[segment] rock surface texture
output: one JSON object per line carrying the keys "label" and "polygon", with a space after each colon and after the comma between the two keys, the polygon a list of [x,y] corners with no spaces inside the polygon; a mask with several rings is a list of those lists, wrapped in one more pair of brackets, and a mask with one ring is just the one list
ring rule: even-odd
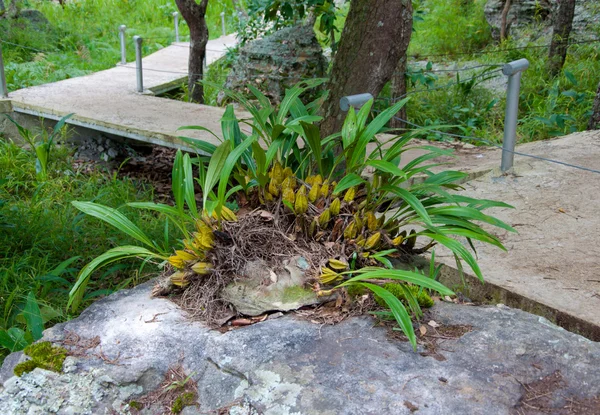
{"label": "rock surface texture", "polygon": [[[240,48],[239,56],[228,77],[225,88],[253,97],[246,85],[250,84],[257,88],[270,99],[273,104],[279,104],[284,97],[285,91],[304,79],[320,78],[326,76],[326,70],[327,64],[321,47],[311,26],[285,28],[267,37],[251,42]],[[219,96],[220,105],[225,101],[225,96],[222,92]]]}
{"label": "rock surface texture", "polygon": [[[136,413],[126,403],[159,387],[169,367],[181,364],[198,384],[198,405],[185,407],[183,414],[198,414],[233,405],[223,413],[310,414],[407,414],[417,410],[423,414],[509,414],[523,407],[524,398],[542,379],[561,378],[545,391],[545,405],[559,414],[569,402],[592,406],[600,393],[599,344],[563,330],[536,316],[502,306],[477,307],[440,303],[435,306],[430,317],[443,327],[471,325],[471,330],[457,339],[441,339],[434,356],[422,349],[414,353],[407,342],[390,339],[385,328],[375,328],[371,317],[352,318],[334,326],[323,326],[289,315],[225,333],[209,330],[199,323],[188,321],[177,306],[165,299],[149,299],[151,286],[147,284],[128,291],[122,291],[96,303],[74,320],[47,330],[43,338],[62,344],[74,353],[66,360],[61,374],[39,370],[6,380],[0,395],[0,414],[75,414]],[[140,413],[161,413],[149,408]],[[13,365],[16,359],[7,359],[5,365]]]}
{"label": "rock surface texture", "polygon": [[[551,35],[555,17],[558,9],[558,0],[520,0],[512,2],[507,18],[508,34],[518,39],[530,38],[523,30],[532,25],[538,25],[538,30],[530,31],[532,36],[538,37]],[[587,39],[593,38],[600,23],[600,4],[594,1],[586,0],[577,0],[572,35],[577,38]],[[485,7],[485,16],[492,29],[492,37],[498,41],[500,37],[501,17],[506,0],[488,0]]]}

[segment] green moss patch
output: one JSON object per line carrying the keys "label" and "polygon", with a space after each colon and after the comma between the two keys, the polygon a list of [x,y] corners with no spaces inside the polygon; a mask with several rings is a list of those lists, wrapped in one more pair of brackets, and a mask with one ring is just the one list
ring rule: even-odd
{"label": "green moss patch", "polygon": [[178,414],[187,406],[196,405],[197,394],[194,392],[185,392],[178,396],[174,401],[171,408],[171,412],[174,414]]}
{"label": "green moss patch", "polygon": [[60,347],[54,346],[49,342],[39,342],[28,346],[24,349],[24,353],[31,358],[30,360],[17,364],[14,369],[14,374],[20,377],[23,373],[28,373],[39,367],[46,370],[57,372],[61,372],[63,363],[67,355],[67,350]]}

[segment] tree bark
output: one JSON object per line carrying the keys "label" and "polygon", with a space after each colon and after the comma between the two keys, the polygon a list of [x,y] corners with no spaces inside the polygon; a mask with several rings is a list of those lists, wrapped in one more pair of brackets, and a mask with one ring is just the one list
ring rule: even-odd
{"label": "tree bark", "polygon": [[352,0],[347,18],[333,63],[330,78],[327,84],[329,95],[323,106],[324,119],[320,127],[322,136],[325,137],[340,130],[344,116],[339,107],[339,101],[343,96],[368,92],[376,97],[384,86],[390,79],[401,57],[405,56],[412,29],[412,5],[410,0]]}
{"label": "tree bark", "polygon": [[[406,95],[407,89],[406,75],[407,69],[407,56],[405,55],[400,59],[392,77],[390,90],[391,90],[392,103],[398,100],[401,99]],[[406,105],[397,113],[396,118],[393,117],[388,126],[391,128],[405,129],[406,126],[405,122],[398,119],[406,120]]]}
{"label": "tree bark", "polygon": [[600,84],[599,82],[596,95],[592,109],[592,114],[588,127],[589,130],[593,130],[600,129]]}
{"label": "tree bark", "polygon": [[190,30],[190,51],[188,67],[189,77],[188,83],[189,95],[190,102],[204,103],[203,88],[201,81],[203,77],[203,63],[206,56],[206,47],[209,35],[205,17],[208,0],[201,0],[199,4],[194,0],[175,0],[178,8],[182,16],[185,20]]}
{"label": "tree bark", "polygon": [[552,39],[549,54],[548,68],[550,76],[554,77],[559,74],[564,64],[566,57],[569,38],[572,27],[575,9],[576,0],[560,0],[559,6],[555,23],[554,25]]}
{"label": "tree bark", "polygon": [[511,0],[506,0],[502,12],[501,16],[500,33],[500,40],[503,41],[507,39],[508,33],[508,26],[507,17],[510,10],[511,4]]}
{"label": "tree bark", "polygon": [[21,7],[21,0],[7,0],[6,7],[4,0],[0,0],[0,18],[4,18],[11,19],[18,17]]}

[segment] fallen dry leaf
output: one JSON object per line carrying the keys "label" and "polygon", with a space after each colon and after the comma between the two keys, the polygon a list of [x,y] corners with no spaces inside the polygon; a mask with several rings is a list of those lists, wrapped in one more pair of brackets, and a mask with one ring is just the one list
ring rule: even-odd
{"label": "fallen dry leaf", "polygon": [[427,324],[432,327],[435,328],[439,327],[440,325],[436,322],[434,320],[430,320]]}
{"label": "fallen dry leaf", "polygon": [[249,319],[241,318],[242,319],[237,319],[232,321],[232,326],[240,327],[241,326],[245,326],[253,324],[253,321]]}
{"label": "fallen dry leaf", "polygon": [[559,208],[558,211],[558,212],[562,213],[566,213],[566,212],[563,208]]}
{"label": "fallen dry leaf", "polygon": [[253,317],[251,318],[252,322],[256,323],[265,321],[270,316],[267,314],[262,314],[264,315]]}
{"label": "fallen dry leaf", "polygon": [[268,221],[272,221],[274,219],[274,215],[272,213],[265,210],[261,210],[258,212],[260,217],[264,220]]}
{"label": "fallen dry leaf", "polygon": [[423,336],[427,333],[427,329],[426,326],[422,325],[419,328],[419,329],[421,336]]}

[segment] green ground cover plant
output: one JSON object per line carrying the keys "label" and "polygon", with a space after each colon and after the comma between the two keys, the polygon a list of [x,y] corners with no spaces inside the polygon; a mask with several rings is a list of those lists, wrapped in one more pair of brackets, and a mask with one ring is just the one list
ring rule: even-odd
{"label": "green ground cover plant", "polygon": [[[253,117],[242,121],[252,126],[251,135],[244,134],[230,104],[221,121],[223,138],[220,145],[182,138],[207,156],[191,157],[178,151],[173,168],[173,192],[175,206],[147,203],[129,203],[131,207],[159,212],[177,231],[181,241],[172,246],[160,245],[120,212],[100,204],[86,201],[72,202],[76,208],[125,232],[140,244],[116,247],[95,258],[82,269],[70,293],[69,306],[77,309],[94,272],[107,265],[132,257],[169,262],[171,269],[166,269],[166,282],[156,287],[162,295],[174,289],[214,294],[203,306],[209,319],[212,305],[220,300],[220,289],[240,275],[243,263],[263,251],[268,258],[275,251],[264,244],[243,245],[244,236],[257,226],[262,226],[260,233],[273,236],[267,244],[283,236],[281,252],[293,253],[295,246],[302,245],[320,296],[350,287],[360,287],[371,291],[389,306],[388,316],[393,317],[415,348],[416,340],[411,318],[422,316],[418,296],[421,287],[447,296],[454,293],[435,279],[436,268],[432,265],[430,274],[394,269],[389,258],[427,252],[436,245],[442,245],[454,254],[457,262],[464,262],[483,282],[483,276],[474,255],[468,248],[474,239],[504,249],[499,239],[481,227],[481,222],[512,232],[512,227],[482,212],[491,207],[510,208],[505,203],[471,198],[455,193],[466,174],[455,171],[432,171],[440,166],[431,160],[451,152],[428,146],[420,147],[425,153],[400,168],[399,164],[405,151],[416,148],[410,145],[412,133],[380,140],[377,135],[408,100],[398,102],[371,119],[372,99],[357,112],[351,109],[340,132],[328,137],[321,137],[317,125],[320,100],[304,105],[298,97],[320,84],[325,80],[312,80],[301,83],[288,91],[278,109],[257,89],[248,84],[255,101],[231,91],[224,91]],[[231,207],[243,205],[252,212],[268,212],[274,218],[269,225],[257,225],[257,214],[248,213],[238,219]],[[194,189],[194,181],[201,185],[202,205],[198,204]],[[233,241],[236,250],[222,249],[221,239]],[[391,282],[401,283],[392,293],[384,285]],[[244,230],[238,233],[232,230],[239,222]],[[398,289],[402,290],[406,305],[398,298]],[[193,174],[193,165],[198,165],[198,175]],[[184,127],[183,129],[206,129],[202,127]]]}
{"label": "green ground cover plant", "polygon": [[[145,56],[174,42],[173,13],[178,9],[172,0],[133,0],[129,1],[113,0],[91,0],[67,1],[62,8],[57,2],[42,0],[28,0],[24,6],[39,10],[49,19],[50,26],[42,24],[34,25],[24,18],[0,20],[0,38],[4,41],[18,44],[43,51],[24,49],[8,44],[2,44],[9,91],[35,85],[57,81],[113,67],[120,59],[120,47],[117,27],[123,24],[127,26],[127,56],[129,63],[135,59],[135,55],[132,37],[136,34],[147,38],[142,49]],[[237,16],[231,0],[210,0],[206,17],[211,39],[221,36],[221,11],[225,11],[228,34],[234,32],[237,26]],[[190,33],[183,21],[180,25],[180,34],[183,40]]]}
{"label": "green ground cover plant", "polygon": [[[81,266],[110,247],[126,243],[129,239],[109,226],[87,220],[70,202],[76,199],[92,200],[126,211],[135,223],[143,225],[147,232],[157,238],[164,238],[162,221],[158,222],[156,216],[147,212],[130,211],[124,204],[128,202],[152,200],[153,194],[150,186],[100,171],[87,175],[72,170],[68,149],[60,146],[55,148],[49,161],[46,180],[41,180],[36,172],[36,154],[2,138],[0,142],[0,358],[10,351],[19,350],[41,337],[41,330],[75,315],[66,309],[68,293]],[[118,289],[141,282],[150,270],[140,269],[139,264],[123,263],[104,274],[100,274],[82,300],[87,304]]]}

